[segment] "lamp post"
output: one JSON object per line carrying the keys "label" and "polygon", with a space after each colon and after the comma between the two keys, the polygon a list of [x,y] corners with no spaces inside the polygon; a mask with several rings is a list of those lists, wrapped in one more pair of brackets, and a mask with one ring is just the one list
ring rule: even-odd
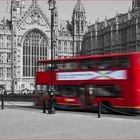
{"label": "lamp post", "polygon": [[73,58],[75,54],[74,51],[75,47],[74,46],[75,42],[74,44],[75,39],[74,34],[75,36],[75,27],[74,29],[75,24],[74,20],[74,16],[73,15],[72,22],[72,26],[73,38],[72,50],[72,54]]}
{"label": "lamp post", "polygon": [[52,76],[53,68],[53,49],[54,45],[53,47],[54,43],[53,45],[54,41],[53,43],[54,39],[54,13],[55,5],[56,1],[54,0],[48,0],[49,8],[49,9],[51,12],[51,68],[50,83],[50,87],[48,93],[49,91],[50,98],[49,103],[48,114],[55,114],[54,101],[54,96],[53,81],[53,74]]}
{"label": "lamp post", "polygon": [[13,41],[14,37],[13,24],[13,20],[12,22],[13,18],[12,20],[13,14],[13,1],[11,1],[11,12],[10,19],[11,17],[10,21],[11,19],[10,23],[11,35],[11,91],[13,95],[14,93],[14,87],[15,89],[14,80],[14,65],[13,62],[14,64],[13,59],[13,48],[14,50],[13,46],[14,48],[13,44],[14,42]]}
{"label": "lamp post", "polygon": [[73,28],[73,41],[72,54],[74,58],[75,55],[75,25],[74,16],[72,20]]}

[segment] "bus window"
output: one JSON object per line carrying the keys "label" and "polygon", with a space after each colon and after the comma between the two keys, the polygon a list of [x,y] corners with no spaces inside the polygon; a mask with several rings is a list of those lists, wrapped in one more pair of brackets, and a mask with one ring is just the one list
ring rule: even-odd
{"label": "bus window", "polygon": [[100,97],[120,97],[121,95],[120,96],[121,92],[121,89],[119,85],[96,85],[96,89],[95,96]]}
{"label": "bus window", "polygon": [[45,69],[45,71],[51,71],[51,65],[47,65]]}
{"label": "bus window", "polygon": [[79,95],[82,105],[85,105],[85,87],[81,87],[83,86],[79,87]]}
{"label": "bus window", "polygon": [[82,60],[80,64],[80,69],[83,70],[87,70],[88,68],[88,64],[90,60]]}
{"label": "bus window", "polygon": [[120,68],[126,68],[130,67],[130,57],[126,56],[120,56],[122,57],[118,57],[114,58],[114,62],[116,62],[116,65],[113,67]]}
{"label": "bus window", "polygon": [[38,63],[37,70],[40,71],[46,71],[46,64],[44,63]]}
{"label": "bus window", "polygon": [[[51,63],[38,63],[38,66],[37,71],[43,71],[41,72],[47,71],[51,71]],[[54,69],[52,70],[56,69],[55,65],[54,63],[52,68]]]}
{"label": "bus window", "polygon": [[78,96],[78,87],[76,86],[71,86],[73,85],[69,86],[59,86],[59,91],[61,94],[61,96],[73,97]]}
{"label": "bus window", "polygon": [[53,64],[53,69],[54,71],[59,70],[58,68],[58,64],[56,63]]}
{"label": "bus window", "polygon": [[57,64],[57,68],[60,70],[77,70],[78,68],[78,63],[76,62],[62,62],[64,63],[59,63]]}
{"label": "bus window", "polygon": [[46,63],[46,68],[45,66],[46,71],[51,71],[51,69],[54,70],[59,70],[63,67],[61,63],[55,62],[52,63],[52,68],[51,65],[51,61],[50,61]]}
{"label": "bus window", "polygon": [[94,59],[95,60],[91,59],[81,60],[80,69],[85,70],[94,69],[92,70],[96,69],[95,70],[99,69],[103,70],[102,69],[119,68],[128,68],[130,64],[130,62],[129,57],[125,56],[121,56],[123,57],[117,57],[113,58],[113,57],[104,58]]}
{"label": "bus window", "polygon": [[99,59],[99,64],[98,69],[105,69],[113,67],[112,66],[112,58],[110,57],[108,58],[103,58]]}
{"label": "bus window", "polygon": [[96,86],[94,85],[88,85],[88,91],[90,95],[94,95],[96,91]]}
{"label": "bus window", "polygon": [[98,59],[93,59],[95,60],[91,59],[87,60],[82,60],[81,63],[80,68],[83,70],[96,69],[94,70],[99,69],[106,69],[111,67],[112,59],[113,58],[102,58]]}
{"label": "bus window", "polygon": [[46,94],[47,92],[47,85],[38,85],[36,86],[38,94]]}
{"label": "bus window", "polygon": [[55,86],[55,96],[61,96],[60,90],[59,86]]}
{"label": "bus window", "polygon": [[83,70],[96,69],[97,69],[98,61],[91,59],[87,60],[89,59],[85,60],[82,60],[80,65],[80,69]]}

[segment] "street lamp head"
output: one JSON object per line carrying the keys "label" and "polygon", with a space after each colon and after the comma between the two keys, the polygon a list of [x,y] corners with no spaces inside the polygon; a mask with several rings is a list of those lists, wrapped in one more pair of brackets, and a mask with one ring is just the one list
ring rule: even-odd
{"label": "street lamp head", "polygon": [[56,1],[54,0],[48,0],[49,8],[49,10],[53,10],[55,7]]}

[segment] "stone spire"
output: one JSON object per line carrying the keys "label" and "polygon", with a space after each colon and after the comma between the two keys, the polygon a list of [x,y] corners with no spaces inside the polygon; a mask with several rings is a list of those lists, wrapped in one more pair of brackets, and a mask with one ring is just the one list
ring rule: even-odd
{"label": "stone spire", "polygon": [[82,0],[77,0],[77,2],[73,11],[74,12],[85,12],[84,6],[83,5],[81,1]]}
{"label": "stone spire", "polygon": [[73,37],[73,41],[75,45],[73,45],[74,49],[74,56],[76,56],[80,55],[82,43],[82,39],[87,29],[87,26],[86,15],[84,7],[81,1],[82,0],[77,0],[77,2],[74,8],[72,18],[72,24],[73,32],[72,30]]}

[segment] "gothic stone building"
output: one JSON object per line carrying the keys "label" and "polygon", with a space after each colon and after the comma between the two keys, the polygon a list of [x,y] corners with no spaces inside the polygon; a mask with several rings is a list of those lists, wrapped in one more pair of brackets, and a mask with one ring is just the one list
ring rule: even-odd
{"label": "gothic stone building", "polygon": [[[13,88],[15,92],[20,92],[26,89],[30,90],[34,90],[34,77],[36,69],[37,60],[44,59],[50,59],[51,57],[50,49],[51,45],[51,20],[43,12],[39,6],[36,0],[32,0],[31,5],[27,8],[25,0],[11,0],[11,18],[12,19],[8,20],[4,17],[0,24],[0,87],[4,88],[9,91]],[[57,8],[57,3],[54,12],[54,30],[55,34],[53,42],[53,57],[57,58],[66,57],[72,57],[80,54],[81,50],[82,38],[85,33],[87,29],[87,24],[86,19],[85,10],[80,0],[78,0],[73,10],[72,17],[72,21],[60,20],[59,18]],[[11,31],[11,29],[11,22],[13,27]],[[48,10],[49,14],[51,12]]]}
{"label": "gothic stone building", "polygon": [[91,25],[89,28],[89,30],[84,37],[83,41],[82,50],[82,55],[91,55],[100,54],[98,55],[106,54],[119,53],[136,52],[140,52],[140,0],[133,0],[132,3],[132,9],[129,9],[128,13],[122,14],[117,14],[114,18],[110,19],[106,19],[102,22],[96,21],[95,24]]}

